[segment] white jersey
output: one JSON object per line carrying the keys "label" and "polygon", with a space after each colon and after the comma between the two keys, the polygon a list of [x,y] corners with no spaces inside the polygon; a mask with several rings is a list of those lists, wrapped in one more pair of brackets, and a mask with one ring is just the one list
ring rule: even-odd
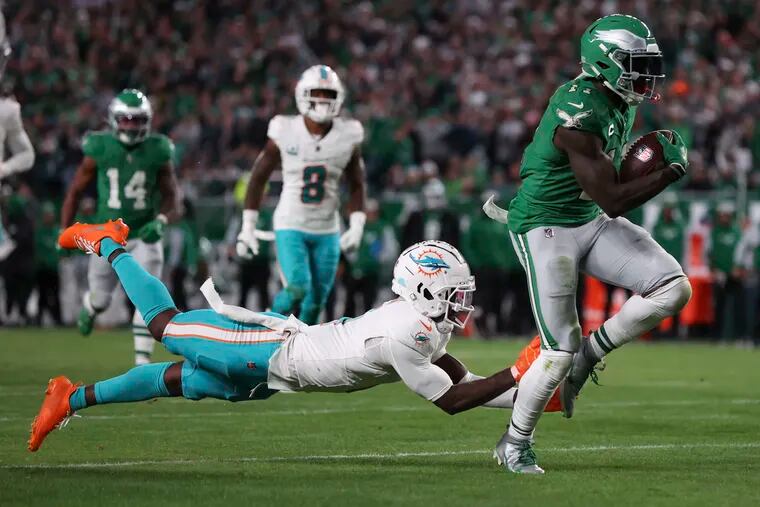
{"label": "white jersey", "polygon": [[283,391],[327,391],[350,392],[401,380],[412,390],[427,400],[435,401],[448,391],[453,384],[448,375],[440,368],[432,364],[445,354],[450,333],[439,333],[434,322],[418,313],[407,301],[397,299],[354,319],[345,319],[307,328],[286,339],[269,361],[268,388]]}
{"label": "white jersey", "polygon": [[[24,129],[21,116],[20,105],[17,101],[11,98],[0,98],[0,180],[7,176],[30,169],[34,162],[34,150],[27,134]],[[10,156],[6,161],[6,145],[10,149]]]}
{"label": "white jersey", "polygon": [[283,180],[283,186],[279,202],[274,212],[273,225],[275,230],[290,229],[311,233],[333,233],[339,231],[339,189],[341,176],[350,159],[356,145],[361,144],[365,135],[359,121],[337,117],[333,119],[331,129],[323,138],[317,139],[308,132],[302,116],[277,115],[269,121],[268,136],[280,149]]}

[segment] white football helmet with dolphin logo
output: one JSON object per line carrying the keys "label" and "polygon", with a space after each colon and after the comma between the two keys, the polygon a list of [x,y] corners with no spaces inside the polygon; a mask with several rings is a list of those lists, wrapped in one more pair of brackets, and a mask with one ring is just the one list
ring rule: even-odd
{"label": "white football helmet with dolphin logo", "polygon": [[405,250],[399,257],[394,268],[392,291],[411,304],[421,314],[434,320],[440,332],[450,332],[454,327],[463,329],[473,311],[472,298],[475,288],[475,280],[466,261],[459,251],[451,245],[442,241],[428,240],[413,245]]}
{"label": "white football helmet with dolphin logo", "polygon": [[[303,72],[295,88],[295,99],[299,113],[318,123],[327,123],[339,114],[345,98],[345,90],[341,81],[336,72],[327,65],[314,65]],[[318,90],[326,92],[328,96],[317,96],[312,93]]]}

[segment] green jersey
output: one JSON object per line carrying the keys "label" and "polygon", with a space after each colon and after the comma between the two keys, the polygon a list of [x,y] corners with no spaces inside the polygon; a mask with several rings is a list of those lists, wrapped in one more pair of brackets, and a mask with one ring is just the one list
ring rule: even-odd
{"label": "green jersey", "polygon": [[652,233],[653,238],[669,253],[680,263],[684,261],[685,235],[685,224],[680,220],[675,220],[669,221],[661,220],[656,224]]}
{"label": "green jersey", "polygon": [[715,224],[711,231],[710,265],[712,269],[727,274],[731,272],[734,266],[734,257],[735,251],[741,237],[741,230],[739,226],[734,224],[728,225]]}
{"label": "green jersey", "polygon": [[555,146],[553,140],[556,127],[563,127],[592,133],[602,140],[605,152],[609,155],[618,170],[622,158],[624,147],[630,135],[636,112],[636,107],[625,105],[617,105],[588,78],[579,77],[560,86],[552,97],[531,142],[524,152],[520,172],[522,185],[509,207],[509,227],[513,232],[521,234],[540,226],[558,226],[573,227],[582,225],[592,220],[601,213],[600,208],[583,192],[572,171],[567,154]]}
{"label": "green jersey", "polygon": [[160,206],[159,174],[163,167],[172,160],[174,145],[168,137],[160,134],[150,134],[141,142],[131,147],[120,142],[114,133],[107,131],[86,133],[82,147],[85,156],[93,158],[97,165],[97,218],[100,222],[121,217],[134,232],[158,215]]}

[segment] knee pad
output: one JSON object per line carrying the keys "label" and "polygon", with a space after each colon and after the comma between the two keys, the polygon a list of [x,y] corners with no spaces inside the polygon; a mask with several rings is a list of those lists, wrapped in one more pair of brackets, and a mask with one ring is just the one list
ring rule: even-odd
{"label": "knee pad", "polygon": [[88,311],[92,314],[100,313],[106,310],[110,304],[112,296],[111,293],[87,291],[83,298],[83,304]]}
{"label": "knee pad", "polygon": [[671,316],[677,313],[687,304],[691,297],[692,291],[690,283],[686,276],[682,275],[672,280],[657,288],[645,297],[645,298],[658,306],[662,312],[663,317]]}

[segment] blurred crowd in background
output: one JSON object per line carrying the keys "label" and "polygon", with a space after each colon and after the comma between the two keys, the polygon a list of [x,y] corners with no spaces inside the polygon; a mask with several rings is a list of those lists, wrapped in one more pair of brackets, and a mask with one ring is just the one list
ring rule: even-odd
{"label": "blurred crowd in background", "polygon": [[[166,276],[178,297],[193,300],[187,289],[210,272],[234,286],[242,301],[264,307],[277,279],[272,251],[250,264],[239,265],[231,254],[239,203],[250,166],[265,142],[268,119],[276,113],[294,112],[293,89],[301,70],[318,61],[334,67],[349,92],[344,110],[364,123],[366,135],[364,150],[370,194],[369,222],[361,250],[342,262],[336,306],[349,314],[373,305],[388,283],[390,267],[400,248],[423,238],[438,237],[461,247],[478,277],[479,327],[481,334],[527,333],[532,327],[523,274],[503,229],[478,211],[484,195],[497,194],[504,205],[519,185],[519,160],[555,87],[579,74],[579,36],[592,20],[615,11],[634,14],[647,22],[663,50],[668,75],[658,103],[642,105],[634,133],[666,128],[679,131],[690,148],[689,176],[676,191],[683,202],[701,198],[709,203],[695,223],[711,232],[720,229],[718,209],[746,187],[750,202],[760,187],[760,7],[755,0],[620,0],[567,2],[547,0],[380,0],[376,1],[138,0],[73,0],[57,2],[26,0],[5,5],[13,53],[2,87],[21,101],[27,129],[38,153],[33,169],[5,187],[6,219],[24,224],[14,229],[31,231],[23,244],[38,251],[27,258],[37,273],[53,268],[58,258],[48,258],[61,198],[81,157],[80,142],[83,132],[104,127],[105,109],[115,92],[127,86],[146,90],[155,110],[153,128],[175,140],[178,173],[185,196],[186,215],[166,240],[169,261]],[[716,304],[733,304],[747,316],[735,294],[747,289],[756,265],[731,248],[731,266],[706,264],[727,276],[714,276]],[[6,290],[27,285],[44,307],[59,287],[41,287],[36,291],[13,275]],[[735,248],[745,234],[747,210],[743,203],[725,226],[736,228]],[[662,233],[668,212],[658,213],[648,226]],[[688,255],[687,223],[681,229],[681,257]],[[274,204],[278,189],[276,175],[270,193]],[[16,304],[21,308],[29,295],[22,291]],[[39,284],[50,277],[25,274]],[[726,238],[715,236],[710,252]],[[630,218],[644,224],[644,212]]]}

